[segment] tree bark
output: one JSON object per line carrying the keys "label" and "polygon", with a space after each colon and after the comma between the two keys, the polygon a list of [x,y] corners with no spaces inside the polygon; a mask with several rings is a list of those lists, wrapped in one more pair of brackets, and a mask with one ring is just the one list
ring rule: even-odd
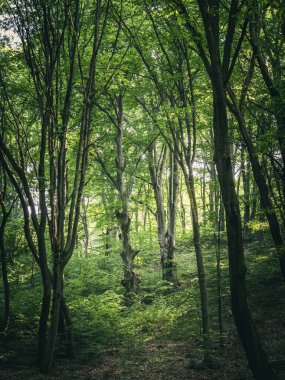
{"label": "tree bark", "polygon": [[123,263],[123,275],[122,284],[125,289],[127,294],[138,291],[139,287],[139,279],[137,275],[134,270],[134,261],[139,251],[134,250],[131,245],[130,234],[130,226],[131,220],[129,216],[127,211],[120,212],[117,210],[116,214],[120,227],[122,243],[122,247],[121,256]]}
{"label": "tree bark", "polygon": [[200,230],[198,216],[198,211],[195,192],[194,183],[194,179],[192,166],[190,166],[189,171],[188,180],[186,184],[189,198],[190,202],[190,206],[192,222],[193,232],[193,240],[195,251],[199,283],[200,299],[201,304],[202,324],[202,330],[204,335],[207,335],[209,332],[209,324],[208,301],[208,294],[207,290],[206,279],[203,255],[201,250],[200,235]]}
{"label": "tree bark", "polygon": [[266,215],[275,247],[277,252],[281,271],[281,272],[285,281],[285,244],[281,232],[280,225],[271,200],[270,197],[268,188],[261,164],[260,163],[256,152],[250,136],[248,132],[246,127],[244,118],[238,106],[237,102],[233,93],[229,87],[229,92],[232,102],[233,103],[229,104],[237,119],[239,128],[244,141],[246,145],[249,156],[254,177],[259,190],[260,196],[260,204]]}
{"label": "tree bark", "polygon": [[4,303],[4,317],[3,326],[1,326],[1,330],[2,332],[6,332],[9,326],[10,314],[10,287],[8,278],[7,261],[7,254],[5,246],[4,237],[5,239],[5,229],[8,219],[9,214],[4,212],[3,214],[2,212],[2,218],[0,228],[0,247],[1,257],[2,277],[3,281]]}
{"label": "tree bark", "polygon": [[202,17],[207,41],[207,45],[210,57],[210,69],[208,60],[204,56],[204,63],[211,79],[213,94],[213,104],[214,116],[213,120],[214,132],[215,161],[217,167],[218,175],[226,216],[228,243],[229,265],[232,312],[239,335],[249,362],[252,371],[256,379],[274,379],[275,376],[270,366],[248,307],[246,284],[246,270],[243,247],[241,221],[239,203],[236,195],[230,151],[226,97],[226,92],[224,86],[224,80],[229,74],[230,55],[235,28],[237,2],[232,0],[230,10],[227,33],[224,45],[224,55],[222,61],[220,56],[219,41],[220,26],[219,23],[219,1],[215,0],[204,1],[197,0]]}

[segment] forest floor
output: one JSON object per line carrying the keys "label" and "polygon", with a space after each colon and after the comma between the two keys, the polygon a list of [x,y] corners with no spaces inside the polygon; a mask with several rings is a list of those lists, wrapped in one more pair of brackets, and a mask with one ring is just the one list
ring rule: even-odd
{"label": "forest floor", "polygon": [[[251,380],[252,376],[233,324],[229,304],[229,295],[227,284],[226,248],[224,246],[222,257],[223,279],[223,323],[224,333],[222,337],[217,333],[218,327],[216,312],[217,307],[215,267],[212,263],[211,255],[206,256],[206,265],[208,269],[209,299],[211,308],[210,321],[212,328],[210,340],[206,345],[207,354],[205,359],[203,345],[198,329],[200,323],[197,300],[198,287],[195,274],[195,264],[179,273],[180,281],[178,288],[171,288],[161,283],[152,285],[157,268],[145,275],[144,286],[134,305],[127,307],[121,307],[122,298],[110,284],[121,274],[115,269],[110,278],[103,280],[103,272],[116,268],[116,262],[107,265],[104,257],[93,271],[97,273],[97,281],[92,274],[84,271],[91,267],[82,260],[82,265],[76,264],[67,275],[71,295],[77,290],[78,298],[74,297],[72,307],[77,348],[77,358],[71,361],[62,357],[59,347],[53,373],[49,376],[42,376],[32,364],[35,356],[36,320],[31,317],[36,309],[40,292],[27,287],[15,290],[14,299],[19,302],[17,297],[22,296],[23,305],[14,304],[21,312],[12,316],[10,334],[0,337],[0,380],[7,380],[70,380],[74,379],[83,380],[126,380],[130,379],[155,380],[205,379],[228,380]],[[285,306],[284,287],[272,248],[263,244],[262,250],[257,242],[248,245],[246,252],[248,271],[248,287],[250,308],[270,361],[275,363],[275,369],[280,380],[285,379],[285,370],[283,361],[285,356]],[[186,247],[182,244],[177,250],[178,263],[183,269],[190,257],[183,253]],[[84,279],[84,286],[72,280],[79,270]],[[150,261],[146,260],[141,266],[141,276],[145,273]],[[204,243],[204,251],[211,252],[211,241]],[[34,301],[27,305],[27,300],[34,291]]]}

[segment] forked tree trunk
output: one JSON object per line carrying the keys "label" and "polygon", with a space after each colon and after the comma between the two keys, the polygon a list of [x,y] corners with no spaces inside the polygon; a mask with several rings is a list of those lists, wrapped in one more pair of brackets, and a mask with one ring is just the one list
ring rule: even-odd
{"label": "forked tree trunk", "polygon": [[162,278],[167,281],[174,282],[176,281],[176,267],[174,261],[175,239],[176,206],[177,201],[178,181],[178,168],[176,162],[173,162],[174,158],[172,152],[169,153],[169,163],[170,169],[168,199],[168,224],[166,221],[166,215],[164,202],[163,185],[163,176],[162,176],[165,163],[167,150],[164,147],[160,153],[160,157],[158,159],[157,154],[156,145],[154,144],[149,150],[149,157],[148,164],[156,205],[157,234],[160,251],[160,255],[162,271]]}

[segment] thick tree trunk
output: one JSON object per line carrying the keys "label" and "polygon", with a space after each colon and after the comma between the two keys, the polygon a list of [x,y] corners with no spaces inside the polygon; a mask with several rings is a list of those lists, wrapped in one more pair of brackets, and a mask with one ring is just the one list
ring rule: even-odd
{"label": "thick tree trunk", "polygon": [[53,295],[51,308],[50,319],[50,324],[47,342],[41,369],[44,374],[48,374],[52,368],[55,348],[58,331],[60,315],[62,295],[62,283],[63,271],[61,267],[60,258],[58,251],[54,258],[53,281]]}
{"label": "thick tree trunk", "polygon": [[157,233],[159,246],[162,271],[162,278],[167,281],[174,282],[176,281],[176,267],[174,262],[175,240],[176,209],[177,203],[177,195],[179,182],[178,173],[178,167],[172,152],[169,152],[169,165],[170,171],[168,193],[168,223],[166,223],[166,215],[164,203],[163,184],[162,174],[166,158],[166,149],[163,148],[160,159],[157,158],[157,153],[155,143],[149,150],[149,156],[148,163],[151,180],[156,206]]}
{"label": "thick tree trunk", "polygon": [[[223,82],[230,77],[230,68],[231,52],[235,30],[238,5],[237,1],[231,1],[228,25],[225,36],[223,58],[220,54],[220,34],[219,1],[215,0],[208,1],[197,0],[203,21],[209,55],[209,60],[200,42],[196,42],[201,57],[211,80],[213,95],[213,107],[214,113],[213,117],[214,135],[214,158],[217,169],[223,203],[225,208],[228,243],[231,301],[233,315],[238,332],[252,371],[256,379],[275,379],[274,374],[269,364],[258,333],[253,322],[248,306],[245,276],[246,270],[242,238],[242,231],[239,205],[235,190],[233,167],[231,160],[226,99],[226,93]],[[193,37],[193,27],[184,3],[179,1],[178,4],[182,14],[186,16],[188,29]]]}
{"label": "thick tree trunk", "polygon": [[42,368],[42,363],[45,356],[45,352],[46,348],[47,338],[48,322],[50,309],[51,295],[51,282],[49,278],[43,277],[43,292],[40,317],[39,323],[38,342],[36,365],[40,368]]}
{"label": "thick tree trunk", "polygon": [[223,87],[222,74],[220,70],[219,61],[215,59],[215,53],[212,51],[212,81],[214,100],[214,124],[215,158],[222,195],[223,202],[225,207],[228,242],[229,262],[230,278],[231,300],[233,315],[238,332],[249,362],[252,372],[257,379],[274,379],[275,377],[269,364],[258,333],[253,322],[248,306],[247,299],[246,283],[245,279],[246,271],[242,238],[241,220],[238,200],[235,191],[234,180],[229,147],[227,118],[226,101],[225,91]]}
{"label": "thick tree trunk", "polygon": [[138,291],[139,287],[139,278],[134,270],[134,261],[139,251],[134,250],[131,245],[130,234],[130,226],[131,220],[129,216],[127,211],[120,212],[117,210],[116,214],[120,227],[121,232],[122,246],[121,256],[123,263],[123,275],[122,284],[125,289],[127,294]]}

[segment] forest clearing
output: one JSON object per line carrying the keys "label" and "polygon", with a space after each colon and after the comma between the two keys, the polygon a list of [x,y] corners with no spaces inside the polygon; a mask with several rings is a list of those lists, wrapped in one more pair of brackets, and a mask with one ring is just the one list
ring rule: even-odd
{"label": "forest clearing", "polygon": [[257,380],[285,379],[285,90],[285,6],[283,0],[61,0],[2,0],[0,11],[0,244],[1,266],[0,327],[0,379],[86,379],[176,379]]}

